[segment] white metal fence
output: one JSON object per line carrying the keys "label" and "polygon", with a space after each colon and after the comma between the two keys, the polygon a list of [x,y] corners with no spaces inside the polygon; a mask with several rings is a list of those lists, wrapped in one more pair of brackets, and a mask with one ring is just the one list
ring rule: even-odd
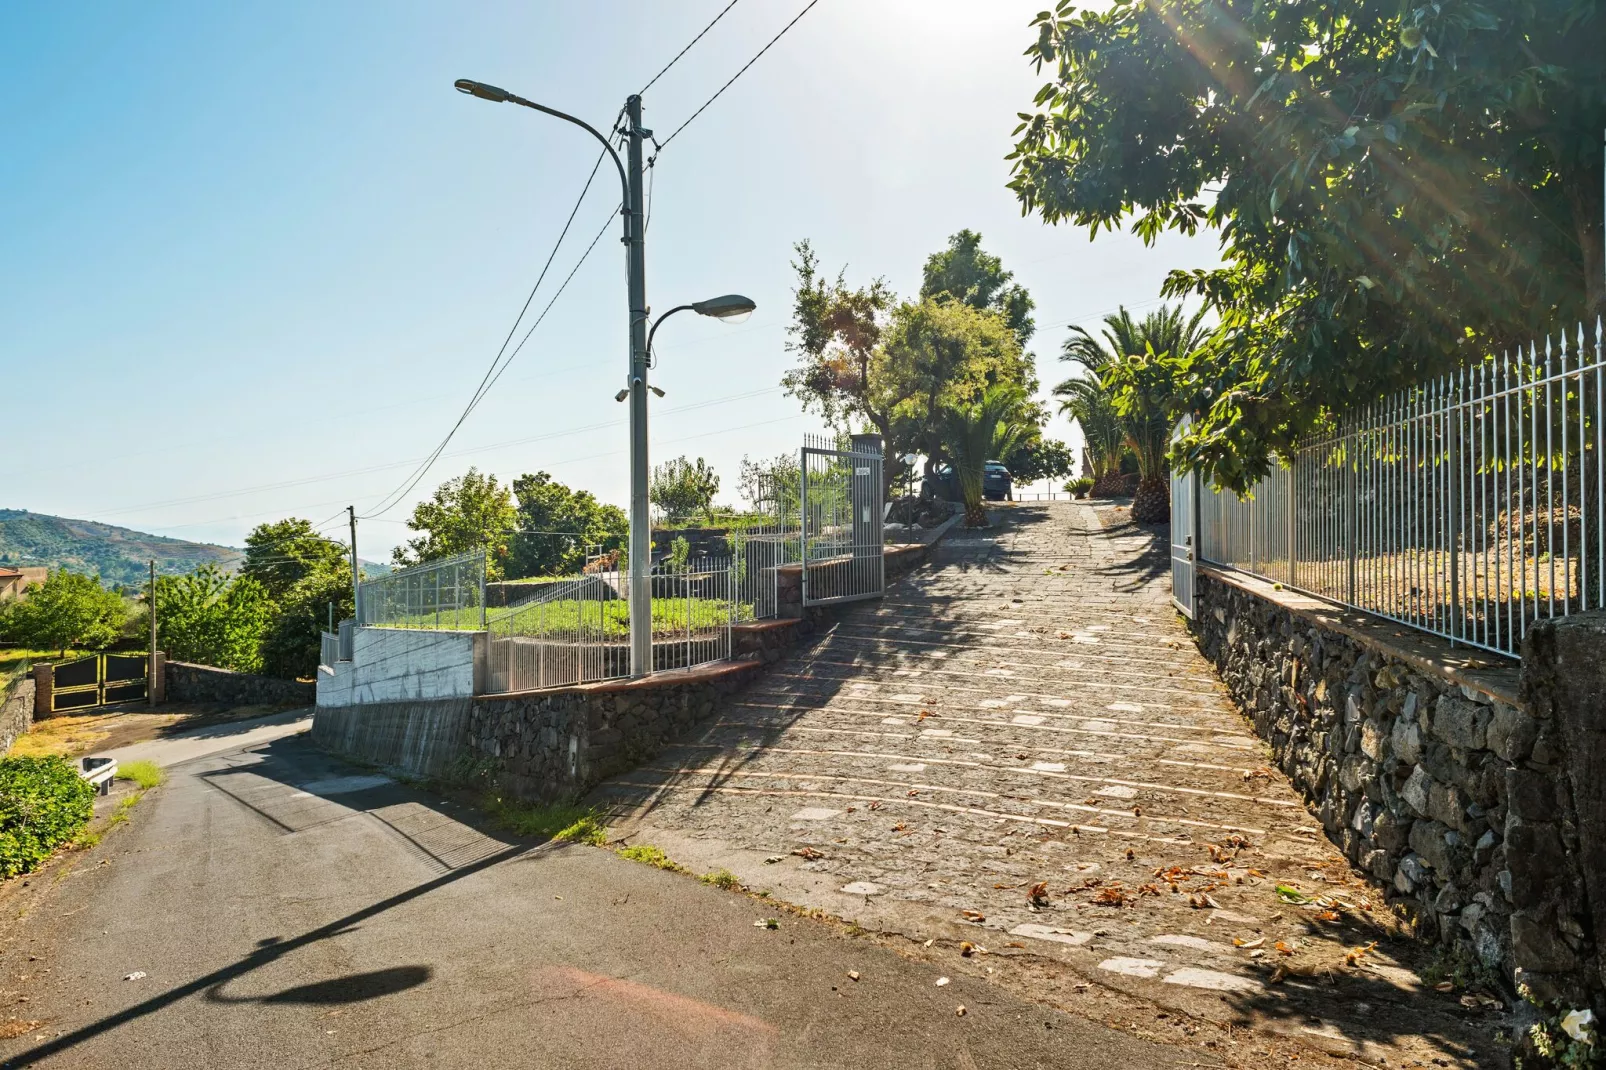
{"label": "white metal fence", "polygon": [[1198,501],[1201,557],[1477,647],[1516,655],[1529,627],[1539,619],[1606,607],[1606,375],[1600,322],[1591,335],[1582,327],[1462,369],[1345,416],[1332,431],[1301,442],[1289,467],[1277,469],[1243,501],[1230,493],[1205,492]]}
{"label": "white metal fence", "polygon": [[[626,677],[630,674],[628,575],[615,569],[555,581],[518,603],[491,612],[488,621],[488,691],[502,693],[570,685]],[[706,558],[680,567],[663,563],[652,572],[652,640],[654,671],[691,667],[731,657],[733,627],[741,615],[735,562],[729,558]]]}
{"label": "white metal fence", "polygon": [[483,629],[485,620],[485,551],[480,549],[390,573],[359,585],[357,619],[363,627],[464,630]]}
{"label": "white metal fence", "polygon": [[884,457],[878,436],[855,436],[848,442],[810,436],[801,452],[800,510],[802,521],[802,600],[805,607],[880,596],[884,588],[884,554],[882,466]]}

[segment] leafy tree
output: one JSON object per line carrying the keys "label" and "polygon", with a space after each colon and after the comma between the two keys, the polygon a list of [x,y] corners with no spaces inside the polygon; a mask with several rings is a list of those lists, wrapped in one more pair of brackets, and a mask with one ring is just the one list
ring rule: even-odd
{"label": "leafy tree", "polygon": [[346,556],[346,547],[316,533],[308,520],[292,517],[280,521],[257,525],[246,538],[245,556],[239,571],[257,581],[272,599],[277,600],[291,587],[312,573],[331,568]]}
{"label": "leafy tree", "polygon": [[271,622],[261,640],[261,671],[288,679],[303,679],[315,676],[321,655],[321,637],[331,617],[337,622],[354,616],[350,567],[348,560],[340,559],[306,575],[281,595]]}
{"label": "leafy tree", "polygon": [[1020,349],[1018,338],[1002,314],[946,299],[928,298],[916,304],[901,304],[895,309],[872,368],[873,398],[890,416],[888,454],[923,453],[926,457],[926,475],[945,454],[945,413],[950,407],[976,401],[993,385],[1012,383],[1028,395],[1037,388],[1034,361]]}
{"label": "leafy tree", "polygon": [[1219,309],[1221,329],[1180,368],[1182,395],[1197,419],[1178,449],[1178,459],[1242,490],[1330,409],[1342,409],[1560,325],[1606,312],[1600,139],[1606,116],[1606,15],[1595,0],[1348,0],[1253,4],[1243,0],[1119,0],[1103,11],[1078,13],[1064,0],[1035,19],[1030,58],[1053,75],[1018,128],[1012,186],[1024,210],[1098,231],[1126,223],[1150,243],[1166,228],[1192,234],[1202,223],[1220,228],[1225,267],[1171,275],[1167,295],[1200,294]]}
{"label": "leafy tree", "polygon": [[1029,425],[1025,415],[1030,409],[1024,391],[1012,384],[999,384],[991,387],[975,402],[951,404],[944,412],[945,444],[956,474],[965,506],[965,522],[968,527],[985,527],[987,520],[983,502],[986,461],[1006,456]]}
{"label": "leafy tree", "polygon": [[700,457],[694,463],[682,456],[657,466],[653,469],[649,490],[649,500],[660,509],[671,523],[683,522],[700,513],[708,512],[718,491],[720,481],[716,472]]}
{"label": "leafy tree", "polygon": [[[520,532],[514,537],[507,565],[507,575],[517,577],[576,574],[584,564],[587,550],[592,545],[618,546],[628,534],[628,517],[620,507],[598,502],[591,492],[571,489],[542,471],[517,477],[511,486],[517,503],[516,522]],[[573,533],[573,538],[553,533]]]}
{"label": "leafy tree", "polygon": [[832,283],[819,273],[818,258],[806,239],[795,246],[798,258],[792,265],[798,276],[788,350],[798,355],[798,365],[782,377],[784,391],[801,402],[806,411],[818,412],[829,424],[845,423],[857,419],[875,428],[885,438],[889,437],[891,413],[873,398],[871,373],[888,310],[896,299],[882,278],[856,289],[848,288],[843,270]]}
{"label": "leafy tree", "polygon": [[[1136,320],[1125,307],[1104,318],[1104,327],[1099,336],[1078,325],[1064,343],[1062,359],[1081,364],[1085,378],[1064,381],[1055,390],[1064,397],[1080,399],[1091,421],[1104,420],[1112,411],[1118,421],[1123,443],[1136,460],[1140,480],[1131,515],[1142,522],[1161,522],[1169,517],[1169,488],[1167,458],[1171,431],[1183,406],[1178,387],[1181,371],[1197,352],[1207,334],[1203,321],[1208,310],[1202,308],[1189,318],[1180,306],[1165,305]],[[1110,475],[1107,440],[1098,444],[1105,452],[1105,476]]]}
{"label": "leafy tree", "polygon": [[779,454],[772,459],[755,461],[744,455],[740,463],[738,493],[757,510],[772,512],[778,510],[789,511],[796,510],[801,477],[800,460],[796,451]]}
{"label": "leafy tree", "polygon": [[487,552],[487,574],[490,579],[500,579],[502,563],[507,558],[510,529],[515,526],[516,516],[510,489],[499,484],[492,473],[481,474],[473,467],[464,476],[450,480],[438,487],[430,500],[417,504],[407,526],[424,534],[393,550],[393,561],[399,566],[410,566],[480,549]]}
{"label": "leafy tree", "polygon": [[157,629],[158,647],[173,659],[253,673],[262,667],[261,644],[273,620],[274,606],[263,586],[254,578],[242,575],[233,577],[215,566],[206,565],[184,576],[157,577],[156,590]]}
{"label": "leafy tree", "polygon": [[51,572],[44,583],[30,586],[25,597],[8,605],[3,620],[4,636],[11,641],[42,649],[58,649],[64,657],[69,648],[101,649],[116,639],[126,616],[124,601],[119,595],[104,588],[96,577],[61,569]]}
{"label": "leafy tree", "polygon": [[981,235],[968,229],[964,229],[950,237],[947,248],[928,257],[923,269],[923,278],[920,296],[922,300],[941,298],[944,294],[973,308],[998,313],[1015,334],[1020,347],[1024,348],[1036,329],[1030,314],[1035,305],[1026,288],[1013,282],[1013,274],[1003,269],[1000,258],[981,249]]}
{"label": "leafy tree", "polygon": [[1001,459],[1016,481],[1029,484],[1044,479],[1059,479],[1070,475],[1074,464],[1074,457],[1068,446],[1061,441],[1043,438],[1039,435],[1022,435],[1023,440]]}

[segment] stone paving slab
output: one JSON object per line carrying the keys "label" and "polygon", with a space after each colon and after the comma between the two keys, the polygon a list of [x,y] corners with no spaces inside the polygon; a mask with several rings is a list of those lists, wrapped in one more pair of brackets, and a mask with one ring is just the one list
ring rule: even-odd
{"label": "stone paving slab", "polygon": [[1017,507],[998,531],[951,534],[930,566],[845,616],[818,640],[733,698],[695,736],[599,790],[621,836],[658,845],[687,866],[730,869],[746,884],[880,931],[986,947],[989,975],[1006,973],[1008,957],[1059,961],[1072,984],[1093,982],[1219,1023],[1253,1023],[1329,1052],[1394,1066],[1434,1062],[1474,1065],[1489,1029],[1464,1022],[1453,999],[1423,988],[1401,957],[1417,950],[1397,939],[1380,895],[1353,875],[1196,650],[1170,603],[1166,538],[1075,502]]}

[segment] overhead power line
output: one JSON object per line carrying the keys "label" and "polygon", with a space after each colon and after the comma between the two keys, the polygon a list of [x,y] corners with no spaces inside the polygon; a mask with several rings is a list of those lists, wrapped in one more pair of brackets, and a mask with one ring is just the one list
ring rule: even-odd
{"label": "overhead power line", "polygon": [[684,122],[658,146],[658,153],[665,148],[688,126],[766,53],[810,10],[820,1],[811,0],[808,4],[773,38],[751,59]]}
{"label": "overhead power line", "polygon": [[643,95],[694,46],[710,31],[739,0],[730,0],[730,3],[725,6],[704,29],[700,32],[678,53],[639,91],[638,95]]}
{"label": "overhead power line", "polygon": [[[605,149],[599,155],[537,279],[497,354],[465,407],[439,444],[426,458],[412,475],[383,499],[365,518],[370,518],[392,508],[421,481],[431,467],[518,351],[507,353],[507,348],[529,308],[535,295],[546,276],[573,223],[606,154]],[[583,262],[590,252],[589,247],[579,263]]]}

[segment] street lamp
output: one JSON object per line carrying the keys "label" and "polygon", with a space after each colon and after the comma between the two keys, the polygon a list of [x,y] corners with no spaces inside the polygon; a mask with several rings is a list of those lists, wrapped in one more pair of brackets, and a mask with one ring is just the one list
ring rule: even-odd
{"label": "street lamp", "polygon": [[677,306],[660,315],[654,323],[648,335],[647,346],[648,354],[652,353],[652,340],[663,321],[675,313],[688,310],[729,323],[741,323],[756,309],[756,303],[745,296],[730,294],[699,302]]}
{"label": "street lamp", "polygon": [[627,165],[602,133],[581,119],[523,98],[498,87],[461,78],[454,83],[458,91],[494,103],[510,102],[559,118],[584,129],[600,142],[615,164],[621,181],[624,236],[628,261],[629,333],[630,344],[626,394],[630,401],[630,460],[631,482],[629,556],[630,675],[643,676],[652,673],[650,561],[650,535],[647,407],[648,379],[647,319],[649,314],[646,298],[644,257],[643,166],[643,142],[653,133],[641,126],[641,96],[632,94],[626,101]]}

